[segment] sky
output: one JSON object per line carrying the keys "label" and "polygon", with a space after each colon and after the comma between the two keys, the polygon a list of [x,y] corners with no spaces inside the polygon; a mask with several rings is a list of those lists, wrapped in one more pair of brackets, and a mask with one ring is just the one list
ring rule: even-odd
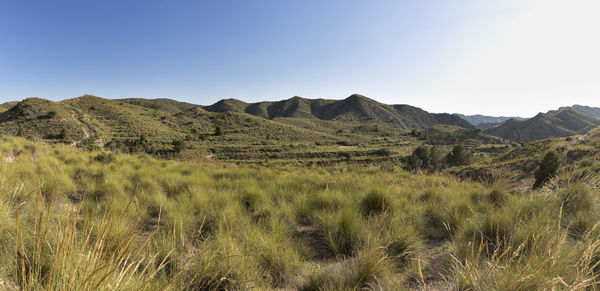
{"label": "sky", "polygon": [[342,99],[356,92],[386,104],[409,104],[433,112],[518,116],[528,117],[554,108],[576,104],[600,106],[600,0],[553,1],[517,0],[488,1],[384,0],[212,0],[208,1],[152,0],[105,0],[101,1],[63,0],[0,0],[0,102],[33,97],[59,100],[90,94],[107,98],[168,98],[204,105],[211,104],[223,98],[235,98],[248,102],[285,99],[295,96],[310,98]]}

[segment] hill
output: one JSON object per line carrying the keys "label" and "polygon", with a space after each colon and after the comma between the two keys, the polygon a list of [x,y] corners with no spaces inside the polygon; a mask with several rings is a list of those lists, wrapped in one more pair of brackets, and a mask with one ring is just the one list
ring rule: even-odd
{"label": "hill", "polygon": [[297,97],[275,102],[246,103],[235,99],[224,99],[212,105],[203,107],[206,111],[217,112],[233,112],[246,113],[268,119],[287,117],[327,120],[346,122],[372,122],[382,124],[388,124],[403,129],[423,129],[438,124],[454,125],[466,128],[474,128],[473,126],[456,115],[446,114],[435,114],[429,113],[419,108],[407,105],[386,105],[358,94],[354,94],[343,100],[309,99]]}
{"label": "hill", "polygon": [[136,105],[168,112],[174,114],[187,110],[192,109],[199,106],[190,103],[182,102],[170,99],[164,98],[155,99],[133,98],[126,98],[124,99],[116,99],[116,101]]}
{"label": "hill", "polygon": [[484,133],[491,135],[500,137],[519,142],[531,141],[551,137],[561,137],[586,133],[600,125],[600,120],[593,118],[570,109],[566,109],[555,113],[541,113],[530,119],[524,120],[511,119],[497,126],[486,129]]}
{"label": "hill", "polygon": [[558,109],[553,111],[549,111],[549,113],[554,114],[556,114],[562,111],[568,110],[572,110],[582,114],[593,118],[600,119],[600,108],[596,107],[585,106],[579,105],[574,105],[572,106],[565,107],[561,107]]}
{"label": "hill", "polygon": [[508,120],[513,119],[524,120],[524,118],[518,117],[507,117],[503,116],[497,117],[481,115],[467,115],[455,113],[455,115],[459,117],[473,125],[482,128],[492,127],[490,125],[496,124],[496,125]]}
{"label": "hill", "polygon": [[[406,105],[385,105],[364,97],[355,95],[343,100],[313,100],[297,97],[278,102],[264,102],[249,104],[233,99],[223,100],[211,106],[202,106],[166,99],[143,99],[135,98],[115,100],[86,95],[81,97],[55,102],[39,98],[29,98],[22,101],[6,104],[7,110],[0,113],[0,132],[6,135],[21,136],[29,139],[72,144],[82,147],[102,147],[128,153],[147,153],[157,157],[184,160],[219,160],[238,163],[315,164],[348,163],[377,163],[381,161],[399,162],[420,144],[441,144],[446,152],[455,141],[468,138],[463,142],[476,151],[487,143],[510,145],[505,141],[477,132],[461,118],[447,114],[431,114],[418,108]],[[424,135],[415,135],[409,130],[415,128],[422,131]],[[456,124],[471,128],[458,127],[446,124]],[[440,140],[433,141],[433,136]]]}

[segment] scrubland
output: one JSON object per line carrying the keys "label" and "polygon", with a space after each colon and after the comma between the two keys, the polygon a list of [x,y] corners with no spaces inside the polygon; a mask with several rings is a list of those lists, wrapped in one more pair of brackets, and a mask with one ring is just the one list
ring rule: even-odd
{"label": "scrubland", "polygon": [[215,162],[191,163],[156,159],[150,156],[121,154],[105,151],[86,151],[65,145],[52,145],[5,137],[0,142],[0,255],[0,288],[34,290],[243,290],[247,289],[338,290],[402,290],[406,289],[503,290],[558,289],[595,290],[598,286],[597,274],[600,269],[598,181],[594,174],[573,175],[565,171],[538,190],[523,192],[509,189],[508,182],[500,179],[489,185],[458,180],[449,174],[423,174],[406,172],[400,168],[339,164],[334,166],[310,167],[233,165]]}

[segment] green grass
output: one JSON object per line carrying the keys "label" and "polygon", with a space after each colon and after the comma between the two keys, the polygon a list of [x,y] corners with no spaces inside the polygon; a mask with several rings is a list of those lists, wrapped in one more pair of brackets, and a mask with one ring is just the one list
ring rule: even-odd
{"label": "green grass", "polygon": [[426,286],[465,290],[548,289],[597,289],[599,202],[597,180],[592,174],[582,178],[564,170],[543,188],[526,194],[509,188],[505,182],[490,186],[457,180],[454,176],[413,174],[400,169],[346,164],[318,167],[236,165],[217,163],[194,163],[155,159],[148,155],[133,155],[83,150],[61,144],[52,145],[5,137],[0,142],[0,255],[5,263],[0,266],[0,279],[22,289],[83,290],[133,289],[154,290],[196,290],[293,289],[307,290],[416,289]]}

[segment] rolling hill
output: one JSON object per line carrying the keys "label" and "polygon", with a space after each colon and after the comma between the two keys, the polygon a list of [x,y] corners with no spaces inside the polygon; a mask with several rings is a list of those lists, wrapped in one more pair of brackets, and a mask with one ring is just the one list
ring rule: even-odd
{"label": "rolling hill", "polygon": [[497,125],[510,119],[525,120],[525,118],[517,117],[513,117],[499,116],[499,117],[480,115],[467,115],[455,113],[455,115],[463,119],[471,124],[480,128],[485,129]]}
{"label": "rolling hill", "polygon": [[566,109],[547,113],[541,113],[532,118],[525,120],[510,119],[497,126],[486,129],[484,133],[491,135],[500,137],[519,142],[526,142],[551,137],[562,137],[580,134],[584,134],[597,127],[600,126],[600,120],[580,113],[571,109]]}
{"label": "rolling hill", "polygon": [[[353,162],[366,163],[382,160],[397,160],[411,153],[412,149],[423,143],[432,143],[433,136],[441,140],[434,142],[446,148],[455,141],[468,136],[466,144],[474,149],[490,143],[508,145],[507,141],[486,135],[458,117],[450,114],[432,114],[418,108],[406,105],[385,105],[356,94],[343,100],[313,100],[297,97],[277,102],[263,102],[250,104],[231,99],[221,101],[211,106],[202,106],[166,99],[145,99],[135,98],[115,100],[87,95],[55,102],[39,98],[29,98],[22,101],[1,104],[5,111],[0,113],[0,134],[25,137],[32,140],[66,143],[82,147],[103,147],[124,152],[140,152],[163,158],[187,160],[209,159],[243,163],[328,163],[347,160],[351,157]],[[414,134],[416,129],[422,134]]]}
{"label": "rolling hill", "polygon": [[456,115],[443,113],[435,114],[427,112],[419,108],[407,105],[386,105],[358,94],[354,94],[343,100],[310,99],[295,97],[285,100],[274,102],[247,103],[234,99],[224,99],[212,105],[203,107],[206,111],[217,112],[235,112],[246,113],[268,119],[285,117],[329,120],[345,122],[373,122],[383,124],[388,124],[401,129],[421,129],[430,127],[437,124],[453,125],[471,129],[475,127]]}
{"label": "rolling hill", "polygon": [[561,107],[558,109],[553,111],[549,111],[549,113],[556,114],[562,111],[568,110],[572,110],[587,116],[592,117],[598,119],[600,119],[600,108],[596,107],[585,106],[579,105],[574,105],[572,106],[565,107]]}

